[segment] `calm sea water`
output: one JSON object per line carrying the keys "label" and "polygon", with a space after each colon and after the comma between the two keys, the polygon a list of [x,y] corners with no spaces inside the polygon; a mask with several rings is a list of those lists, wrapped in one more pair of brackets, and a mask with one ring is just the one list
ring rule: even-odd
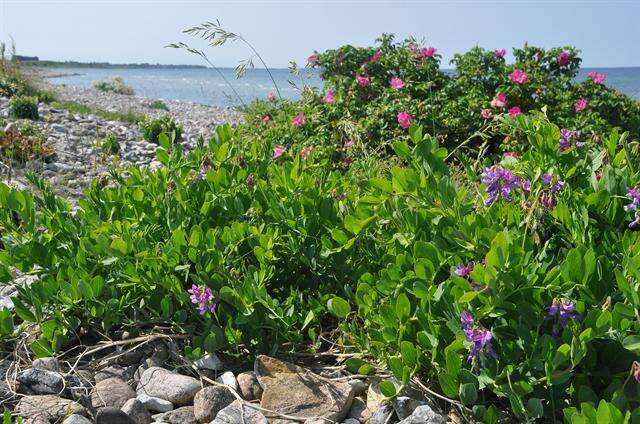
{"label": "calm sea water", "polygon": [[[94,81],[119,76],[132,86],[137,94],[145,97],[189,101],[213,105],[239,105],[239,101],[222,77],[214,69],[192,68],[167,69],[89,68],[48,68],[47,71],[54,74],[75,74],[50,79],[54,83],[85,87],[90,87]],[[261,69],[249,70],[243,78],[236,80],[233,69],[220,69],[224,76],[233,86],[246,103],[257,98],[265,98],[269,92],[275,92],[274,86],[267,72]],[[606,85],[614,87],[631,96],[640,99],[640,67],[628,68],[605,68],[581,69],[577,80],[586,80],[588,71],[595,70],[606,74]],[[299,90],[289,82],[293,82],[299,87],[303,84],[320,87],[322,83],[316,71],[303,70],[300,76],[294,76],[286,69],[273,69],[272,73],[283,97],[291,99],[299,98]]]}

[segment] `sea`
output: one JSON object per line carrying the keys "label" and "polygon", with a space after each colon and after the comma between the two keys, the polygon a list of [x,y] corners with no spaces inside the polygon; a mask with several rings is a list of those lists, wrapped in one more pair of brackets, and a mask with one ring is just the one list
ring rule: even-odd
{"label": "sea", "polygon": [[[278,91],[283,98],[296,99],[300,97],[300,88],[306,85],[314,87],[322,87],[322,82],[316,69],[303,69],[296,76],[287,69],[271,69],[271,76],[265,69],[249,69],[242,78],[236,79],[234,69],[221,67],[217,70],[210,68],[121,68],[114,67],[106,68],[63,68],[46,68],[45,74],[60,75],[49,79],[52,83],[83,87],[91,87],[94,81],[116,77],[122,77],[127,84],[133,87],[137,95],[152,98],[187,101],[210,105],[225,106],[238,106],[256,99],[264,99],[271,93],[277,95]],[[597,71],[606,74],[605,84],[615,88],[635,98],[640,99],[640,67],[628,67],[624,68],[586,68],[579,71],[577,81],[586,79],[589,71]]]}

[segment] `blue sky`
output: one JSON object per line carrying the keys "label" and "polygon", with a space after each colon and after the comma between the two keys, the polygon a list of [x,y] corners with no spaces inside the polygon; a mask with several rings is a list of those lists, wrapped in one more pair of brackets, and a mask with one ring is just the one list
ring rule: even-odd
{"label": "blue sky", "polygon": [[[227,29],[240,33],[253,43],[271,67],[286,67],[290,59],[302,63],[313,49],[321,50],[345,44],[370,45],[381,32],[392,32],[403,38],[412,34],[437,48],[447,63],[453,54],[477,45],[491,49],[505,47],[521,46],[524,42],[545,47],[571,44],[582,48],[583,66],[640,66],[640,0],[600,1],[543,0],[533,1],[504,0],[402,1],[350,1],[346,0],[302,1],[232,1],[94,0],[0,0],[0,37],[7,41],[11,35],[16,41],[19,54],[37,55],[45,59],[90,61],[172,63],[200,63],[199,59],[184,52],[163,47],[170,42],[187,41],[200,48],[204,45],[182,34],[181,30],[208,20],[219,19]],[[235,44],[227,47],[208,50],[211,59],[217,66],[233,66],[249,54],[243,46]]]}

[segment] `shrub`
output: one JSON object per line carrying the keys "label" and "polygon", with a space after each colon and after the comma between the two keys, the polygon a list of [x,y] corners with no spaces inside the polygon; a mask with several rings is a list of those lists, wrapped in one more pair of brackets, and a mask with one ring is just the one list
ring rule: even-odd
{"label": "shrub", "polygon": [[38,101],[37,97],[21,96],[15,96],[10,100],[9,107],[9,112],[12,117],[20,119],[28,119],[35,120],[39,119],[38,108]]}
{"label": "shrub", "polygon": [[19,124],[13,123],[0,134],[0,156],[12,160],[22,163],[32,160],[41,160],[46,161],[53,157],[55,153],[54,149],[47,144],[44,136],[38,127],[27,121],[25,121]]}
{"label": "shrub", "polygon": [[126,122],[134,124],[140,123],[144,119],[144,115],[139,114],[129,109],[126,113],[120,112],[97,110],[96,115],[107,121],[117,121]]}
{"label": "shrub", "polygon": [[143,136],[146,141],[158,144],[160,134],[164,133],[169,136],[174,135],[174,140],[180,140],[182,135],[182,126],[177,123],[169,114],[158,118],[155,118],[147,116],[139,125],[142,132]]}
{"label": "shrub", "polygon": [[169,109],[167,105],[163,102],[160,100],[154,100],[149,106],[150,108],[155,109],[167,111],[169,111]]}
{"label": "shrub", "polygon": [[100,141],[99,145],[101,150],[104,155],[120,155],[120,145],[117,136],[113,132],[109,131],[104,138]]}
{"label": "shrub", "polygon": [[58,109],[64,109],[69,111],[73,113],[86,114],[90,114],[92,111],[92,109],[86,105],[75,101],[64,100],[62,101],[54,101],[49,105],[53,108]]}
{"label": "shrub", "polygon": [[107,80],[95,81],[93,84],[94,88],[100,91],[107,92],[111,92],[119,94],[128,95],[133,95],[134,91],[132,87],[128,86],[121,77],[115,77],[111,80]]}

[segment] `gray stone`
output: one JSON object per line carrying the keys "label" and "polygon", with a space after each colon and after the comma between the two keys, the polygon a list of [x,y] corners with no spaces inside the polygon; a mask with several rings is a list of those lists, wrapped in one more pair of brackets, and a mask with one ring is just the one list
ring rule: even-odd
{"label": "gray stone", "polygon": [[446,417],[433,411],[430,406],[426,405],[421,405],[416,408],[410,416],[402,420],[397,424],[446,424],[447,420]]}
{"label": "gray stone", "polygon": [[389,418],[393,412],[392,406],[387,405],[380,405],[378,409],[373,412],[371,416],[367,422],[367,424],[387,424]]}
{"label": "gray stone", "polygon": [[137,399],[144,405],[147,410],[154,412],[167,412],[173,410],[174,408],[172,403],[166,400],[156,397],[152,397],[144,393],[138,394]]}
{"label": "gray stone", "polygon": [[372,413],[367,408],[366,403],[362,399],[358,398],[354,398],[352,405],[347,416],[349,418],[356,419],[361,422],[365,422],[371,417]]}
{"label": "gray stone", "polygon": [[138,394],[145,393],[150,396],[157,397],[170,401],[176,406],[182,406],[192,403],[194,396],[201,388],[200,382],[196,378],[178,374],[162,368],[156,367],[151,367],[145,370],[141,377],[137,387]]}
{"label": "gray stone", "polygon": [[95,374],[94,378],[96,383],[111,378],[118,378],[122,380],[126,380],[126,370],[122,367],[118,365],[110,366],[99,371]]}
{"label": "gray stone", "polygon": [[410,416],[418,406],[426,405],[426,402],[413,399],[406,396],[400,396],[395,399],[393,403],[393,407],[399,419],[402,420]]}
{"label": "gray stone", "polygon": [[[195,361],[194,364],[198,369],[208,369],[214,371],[219,371],[223,370],[223,365],[220,359],[215,355],[210,355],[208,354]],[[153,151],[155,151],[155,147],[152,147]]]}
{"label": "gray stone", "polygon": [[367,383],[359,379],[353,379],[348,381],[348,382],[353,388],[355,397],[365,393],[367,391],[368,387]]}
{"label": "gray stone", "polygon": [[360,424],[360,421],[356,419],[352,418],[348,418],[341,424]]}
{"label": "gray stone", "polygon": [[73,414],[69,416],[61,423],[64,424],[92,424],[92,421],[85,417],[81,415],[75,414]]}
{"label": "gray stone", "polygon": [[61,394],[65,387],[64,377],[59,373],[38,368],[30,368],[21,372],[17,375],[18,389],[18,393],[39,395],[56,394]]}
{"label": "gray stone", "polygon": [[89,416],[88,411],[83,406],[76,402],[71,400],[65,399],[55,395],[36,395],[32,396],[25,396],[20,399],[14,411],[20,417],[33,419],[38,418],[54,421],[58,421],[63,419],[69,415],[76,414],[85,416]]}
{"label": "gray stone", "polygon": [[133,398],[126,401],[121,410],[126,414],[137,424],[149,424],[152,420],[150,412],[147,409],[138,399]]}
{"label": "gray stone", "polygon": [[217,378],[216,381],[221,384],[223,384],[230,387],[234,390],[238,391],[238,383],[232,371],[227,371]]}
{"label": "gray stone", "polygon": [[237,399],[230,391],[228,388],[221,386],[209,386],[202,389],[195,395],[194,402],[194,413],[196,420],[202,423],[207,423],[213,420],[219,412]]}
{"label": "gray stone", "polygon": [[245,400],[251,401],[254,400],[260,400],[262,396],[263,390],[259,383],[257,378],[255,372],[251,371],[252,372],[245,372],[241,373],[237,376],[237,380],[240,392]]}
{"label": "gray stone", "polygon": [[264,391],[261,400],[261,407],[280,413],[306,418],[321,418],[338,422],[345,418],[354,398],[352,386],[347,383],[329,381],[321,378],[313,373],[295,365],[262,355],[257,357],[254,366],[257,378]]}
{"label": "gray stone", "polygon": [[33,361],[32,366],[34,368],[36,368],[50,371],[59,372],[60,368],[59,363],[57,359],[52,357],[46,357],[42,358],[38,358]]}
{"label": "gray stone", "polygon": [[145,359],[136,370],[134,374],[134,380],[136,383],[139,382],[142,375],[146,370],[152,367],[161,367],[163,363],[154,356]]}
{"label": "gray stone", "polygon": [[91,402],[94,408],[105,407],[110,407],[121,408],[126,402],[128,400],[136,397],[136,394],[126,382],[117,377],[112,377],[101,381],[96,384],[91,392]]}
{"label": "gray stone", "polygon": [[193,406],[184,406],[169,412],[165,413],[163,420],[170,424],[198,424],[194,414],[194,410]]}
{"label": "gray stone", "polygon": [[266,417],[258,410],[252,407],[248,404],[244,404],[238,400],[236,400],[219,412],[214,420],[209,424],[236,424],[244,422],[246,424],[268,424]]}
{"label": "gray stone", "polygon": [[96,424],[136,424],[126,413],[119,409],[114,407],[106,407],[98,409],[96,416]]}

